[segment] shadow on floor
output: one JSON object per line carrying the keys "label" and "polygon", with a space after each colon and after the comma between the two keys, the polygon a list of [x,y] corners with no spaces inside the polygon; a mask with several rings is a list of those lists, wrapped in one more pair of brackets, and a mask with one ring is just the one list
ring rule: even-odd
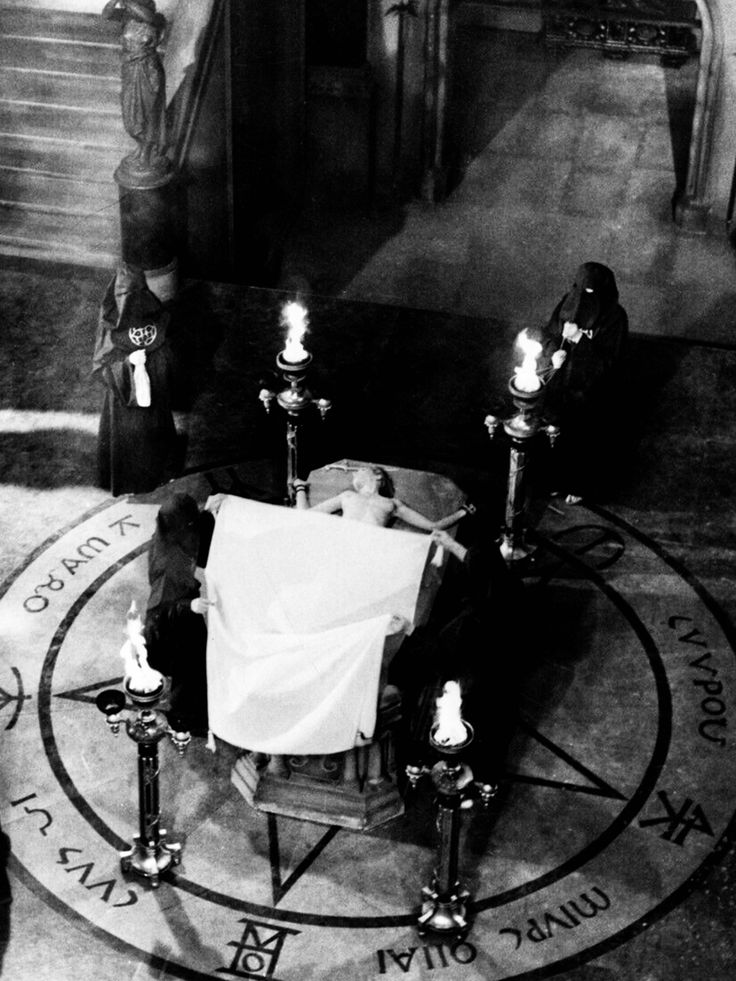
{"label": "shadow on floor", "polygon": [[96,466],[97,440],[96,435],[71,429],[38,429],[31,432],[0,432],[0,466],[3,476],[3,483],[38,489],[46,489],[94,484],[96,479]]}
{"label": "shadow on floor", "polygon": [[285,245],[285,255],[277,288],[296,294],[315,293],[324,296],[339,296],[359,272],[380,250],[385,243],[401,232],[405,223],[404,209],[390,208],[333,212],[314,206],[303,214],[298,225],[292,232]]}
{"label": "shadow on floor", "polygon": [[0,977],[2,973],[2,968],[4,956],[10,937],[11,909],[12,898],[10,885],[7,874],[7,864],[10,851],[10,838],[0,830]]}

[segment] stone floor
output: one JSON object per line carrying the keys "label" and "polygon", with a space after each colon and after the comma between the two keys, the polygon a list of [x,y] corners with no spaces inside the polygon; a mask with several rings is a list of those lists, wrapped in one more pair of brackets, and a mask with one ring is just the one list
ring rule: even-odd
{"label": "stone floor", "polygon": [[[411,948],[411,931],[382,946],[383,956],[353,963],[329,930],[323,930],[320,958],[276,972],[283,977],[560,977],[575,981],[733,981],[736,871],[728,818],[736,801],[703,740],[688,754],[684,738],[696,732],[702,717],[683,703],[692,680],[706,680],[730,710],[736,689],[732,682],[734,597],[733,398],[736,363],[733,255],[723,239],[684,236],[666,219],[675,161],[663,129],[647,125],[645,116],[678,86],[658,65],[602,63],[583,51],[551,63],[539,51],[522,93],[509,85],[504,120],[480,114],[466,121],[464,178],[441,206],[414,203],[398,214],[310,217],[297,232],[285,256],[284,285],[311,288],[312,340],[325,384],[333,383],[336,408],[330,439],[338,457],[354,435],[372,455],[425,464],[473,483],[486,442],[479,420],[500,394],[516,329],[546,317],[581,260],[597,259],[613,266],[631,321],[630,383],[623,408],[629,451],[607,498],[584,509],[580,520],[551,501],[542,528],[553,539],[567,523],[632,529],[634,566],[613,565],[604,585],[636,601],[652,634],[669,615],[685,616],[711,643],[721,676],[685,677],[682,668],[667,668],[676,698],[670,779],[695,791],[670,824],[698,846],[691,852],[672,844],[670,858],[657,865],[652,846],[633,848],[592,882],[574,881],[574,897],[595,883],[610,896],[627,894],[610,932],[593,933],[563,962],[540,941],[536,926],[557,907],[525,908],[522,920],[506,923],[505,946],[520,929],[519,950],[530,959],[513,972],[487,960],[434,962],[420,949],[412,963],[391,957]],[[7,263],[0,273],[0,299],[5,333],[0,363],[2,577],[10,589],[23,562],[44,563],[49,540],[92,508],[117,506],[92,485],[98,396],[87,375],[98,303],[108,272]],[[178,420],[189,435],[191,469],[267,456],[269,435],[263,428],[254,394],[262,364],[278,349],[274,328],[282,295],[233,290],[221,284],[188,284],[188,295],[208,316],[188,319],[189,340],[203,355],[194,401]],[[201,973],[199,956],[206,940],[183,909],[169,909],[182,950],[112,940],[103,918],[79,913],[65,892],[45,892],[11,863],[12,905],[2,967],[12,981],[221,976]],[[580,752],[580,717],[598,749],[613,741],[615,773],[623,775],[652,735],[646,724],[649,698],[631,689],[612,715],[608,735],[591,715],[627,679],[616,676],[617,628],[574,576],[560,596],[560,610],[577,625],[576,591],[587,600],[575,642],[601,639],[604,688],[562,657],[566,634],[559,634],[555,672],[538,674],[529,696],[554,695],[557,746]],[[545,852],[531,845],[579,834],[575,811],[563,806],[530,825],[526,851],[536,859]],[[695,805],[720,816],[718,843],[701,830]],[[469,80],[477,49],[492,50],[497,38],[465,37]],[[564,692],[587,678],[592,701],[565,702]],[[512,870],[514,839],[506,824],[496,846]],[[489,957],[500,937],[479,927],[471,937]],[[651,897],[657,914],[628,921],[629,907],[643,910]],[[40,746],[31,742],[22,761],[32,775]],[[567,134],[546,169],[552,134]],[[215,764],[217,787],[225,795],[228,775]],[[607,140],[627,148],[620,168]],[[623,645],[621,676],[630,668],[630,650]],[[13,844],[24,832],[3,822]],[[199,753],[191,766],[202,773],[208,767]],[[677,856],[690,871],[677,881]],[[678,652],[661,642],[662,661]],[[350,843],[336,853],[349,863]],[[3,677],[3,700],[14,683]],[[556,112],[554,131],[542,125]],[[486,71],[480,87],[495,81]],[[653,797],[648,815],[658,818]]]}
{"label": "stone floor", "polygon": [[[554,55],[529,35],[468,29],[459,33],[457,57],[459,80],[450,118],[456,121],[448,136],[458,162],[451,174],[449,195],[439,206],[413,203],[400,214],[328,217],[322,206],[301,227],[287,254],[284,282],[288,284],[306,281],[317,293],[502,319],[522,327],[543,322],[582,261],[600,261],[613,268],[635,332],[730,344],[736,335],[734,256],[724,235],[694,236],[682,233],[672,222],[672,199],[683,178],[694,96],[695,64],[666,69],[648,55],[622,62],[603,59],[598,52],[583,50]],[[339,264],[329,260],[339,253],[345,257]]]}

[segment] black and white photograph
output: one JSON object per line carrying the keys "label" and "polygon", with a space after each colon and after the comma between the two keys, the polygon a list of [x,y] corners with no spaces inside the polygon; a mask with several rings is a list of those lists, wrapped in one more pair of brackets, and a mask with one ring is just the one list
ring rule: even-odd
{"label": "black and white photograph", "polygon": [[736,12],[732,0],[0,0],[0,977],[13,981],[735,981],[736,946]]}

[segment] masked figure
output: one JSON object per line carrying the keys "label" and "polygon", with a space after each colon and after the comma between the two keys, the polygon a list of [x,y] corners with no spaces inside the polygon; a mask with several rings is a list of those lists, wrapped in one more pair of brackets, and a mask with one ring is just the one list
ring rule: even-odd
{"label": "masked figure", "polygon": [[558,462],[556,478],[561,485],[551,488],[566,494],[572,504],[591,491],[598,468],[595,453],[603,444],[608,423],[612,421],[612,408],[616,403],[616,393],[628,331],[628,316],[620,303],[614,273],[602,264],[587,261],[578,270],[572,288],[560,301],[543,331],[543,350],[541,367],[555,368],[546,387],[545,412],[549,419],[561,425],[560,443],[554,452]]}
{"label": "masked figure", "polygon": [[170,404],[170,392],[173,358],[167,339],[168,314],[158,299],[148,288],[142,271],[122,265],[109,285],[101,306],[93,363],[93,373],[105,385],[105,396],[100,419],[98,442],[98,484],[115,494],[148,492],[175,476],[178,462],[179,444]]}

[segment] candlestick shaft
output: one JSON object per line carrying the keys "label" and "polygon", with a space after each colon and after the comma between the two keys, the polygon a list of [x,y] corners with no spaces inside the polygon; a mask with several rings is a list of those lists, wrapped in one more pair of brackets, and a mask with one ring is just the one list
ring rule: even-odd
{"label": "candlestick shaft", "polygon": [[438,803],[438,819],[439,837],[438,860],[435,877],[436,881],[436,888],[440,901],[447,902],[458,890],[458,861],[460,830],[460,812],[459,808],[460,800],[449,799]]}
{"label": "candlestick shaft", "polygon": [[289,502],[293,507],[296,503],[296,498],[295,481],[298,476],[298,424],[290,417],[288,417],[286,431],[287,453],[287,490]]}
{"label": "candlestick shaft", "polygon": [[528,558],[534,550],[526,545],[526,515],[529,501],[528,472],[529,451],[533,440],[543,426],[538,414],[541,391],[526,393],[519,391],[512,378],[509,388],[518,411],[503,423],[505,432],[510,438],[510,457],[501,548],[502,555],[507,562]]}
{"label": "candlestick shaft", "polygon": [[525,518],[527,503],[527,468],[528,458],[523,445],[511,443],[504,525],[501,549],[505,559],[520,559],[530,554],[525,544]]}
{"label": "candlestick shaft", "polygon": [[[158,887],[160,874],[181,861],[182,844],[166,841],[166,831],[161,828],[159,785],[160,770],[158,744],[165,735],[174,735],[162,713],[148,707],[126,719],[126,729],[129,735],[138,745],[138,757],[139,833],[134,836],[132,847],[120,853],[121,868],[124,873],[133,872],[147,879],[154,888]],[[189,740],[188,734],[178,734],[177,750],[181,753]]]}
{"label": "candlestick shaft", "polygon": [[141,841],[148,847],[155,847],[159,844],[160,836],[159,770],[158,744],[146,744],[140,743],[138,747],[139,820],[140,836]]}
{"label": "candlestick shaft", "polygon": [[422,908],[418,920],[418,930],[420,935],[431,933],[448,936],[464,937],[470,926],[467,916],[467,909],[470,898],[469,893],[461,885],[458,877],[459,853],[462,807],[465,796],[464,790],[469,774],[469,769],[454,757],[450,760],[444,759],[434,766],[431,773],[436,792],[437,828],[439,833],[437,849],[437,859],[431,885],[422,889]]}

